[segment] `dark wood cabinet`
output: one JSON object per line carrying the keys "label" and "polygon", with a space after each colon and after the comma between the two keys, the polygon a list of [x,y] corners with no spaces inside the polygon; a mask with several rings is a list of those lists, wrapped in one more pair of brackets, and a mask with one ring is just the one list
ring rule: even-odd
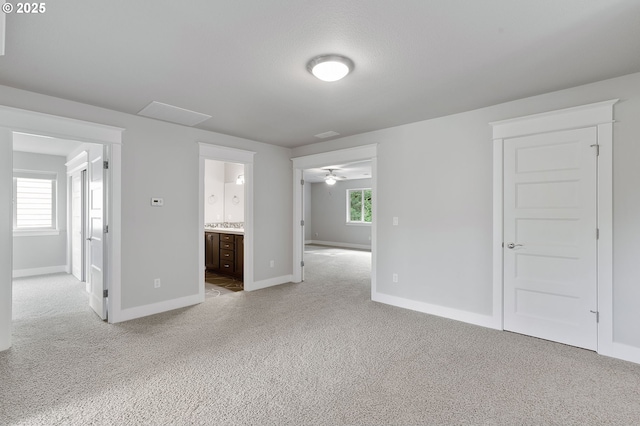
{"label": "dark wood cabinet", "polygon": [[220,234],[213,232],[205,232],[205,266],[207,270],[218,270],[220,265],[219,260],[220,240],[219,238]]}
{"label": "dark wood cabinet", "polygon": [[241,280],[243,279],[244,258],[244,236],[240,235],[219,233],[215,232],[205,232],[205,265],[207,270],[217,273],[232,276]]}

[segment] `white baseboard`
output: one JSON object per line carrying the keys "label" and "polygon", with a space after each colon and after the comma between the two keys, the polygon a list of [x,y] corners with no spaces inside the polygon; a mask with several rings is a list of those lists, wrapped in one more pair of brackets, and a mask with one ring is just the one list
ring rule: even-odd
{"label": "white baseboard", "polygon": [[255,281],[250,285],[250,289],[246,284],[244,290],[247,291],[252,291],[274,286],[286,283],[293,282],[293,277],[290,273],[290,275],[281,276],[259,281]]}
{"label": "white baseboard", "polygon": [[635,363],[640,364],[640,348],[627,345],[620,343],[613,342],[610,347],[608,351],[599,352],[599,354],[623,360]]}
{"label": "white baseboard", "polygon": [[17,270],[13,270],[12,274],[13,278],[17,278],[42,275],[57,273],[64,273],[68,271],[66,265],[59,265],[55,266],[36,268],[23,269]]}
{"label": "white baseboard", "polygon": [[417,301],[375,292],[372,295],[372,300],[378,302],[433,315],[464,322],[493,329],[503,330],[497,320],[490,315],[484,315],[456,309]]}
{"label": "white baseboard", "polygon": [[192,295],[166,301],[121,310],[114,319],[111,315],[108,322],[112,323],[117,323],[143,317],[194,305],[195,305],[203,301],[201,294]]}
{"label": "white baseboard", "polygon": [[371,250],[371,245],[355,244],[349,243],[335,242],[315,240],[311,240],[309,241],[305,241],[305,244],[314,244],[326,246],[332,246],[336,247],[349,248],[367,250]]}

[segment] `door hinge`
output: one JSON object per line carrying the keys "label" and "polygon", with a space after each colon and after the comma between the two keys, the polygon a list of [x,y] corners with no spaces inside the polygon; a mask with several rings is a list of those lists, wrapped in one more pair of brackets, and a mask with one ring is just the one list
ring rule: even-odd
{"label": "door hinge", "polygon": [[599,144],[593,144],[589,146],[591,147],[595,147],[596,149],[596,156],[599,156],[600,151],[600,147]]}
{"label": "door hinge", "polygon": [[105,169],[109,169],[109,161],[103,161],[103,168]]}
{"label": "door hinge", "polygon": [[599,311],[590,310],[590,312],[596,315],[596,322],[599,323]]}
{"label": "door hinge", "polygon": [[108,233],[109,232],[109,228],[108,225],[105,225],[104,228],[104,233]]}
{"label": "door hinge", "polygon": [[305,183],[304,179],[301,179],[300,184],[302,185],[306,184]]}
{"label": "door hinge", "polygon": [[599,228],[597,228],[596,231],[596,239],[599,239]]}
{"label": "door hinge", "polygon": [[103,291],[103,297],[106,298],[108,297],[108,291],[109,290],[105,289]]}
{"label": "door hinge", "polygon": [[305,222],[304,224],[304,220],[301,220],[300,225],[303,226],[304,226]]}
{"label": "door hinge", "polygon": [[301,265],[300,263],[301,267],[304,267],[305,266],[304,261],[301,261]]}

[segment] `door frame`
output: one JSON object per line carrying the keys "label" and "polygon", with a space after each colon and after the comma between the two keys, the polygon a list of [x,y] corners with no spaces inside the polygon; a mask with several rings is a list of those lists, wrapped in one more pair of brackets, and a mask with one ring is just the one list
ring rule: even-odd
{"label": "door frame", "polygon": [[81,269],[82,282],[88,283],[86,276],[86,242],[85,238],[86,234],[86,224],[87,196],[86,192],[87,188],[86,179],[86,172],[88,165],[87,152],[83,150],[76,155],[70,160],[65,163],[67,170],[67,213],[67,227],[68,231],[67,240],[67,272],[73,274],[73,267],[72,236],[71,232],[72,228],[73,204],[72,195],[72,182],[74,175],[79,174],[81,183],[81,222],[82,234],[81,239],[82,243],[81,254],[82,252]]}
{"label": "door frame", "polygon": [[254,279],[254,190],[253,169],[255,152],[233,148],[225,147],[203,142],[198,142],[199,148],[199,171],[198,186],[199,190],[198,229],[198,260],[199,298],[202,303],[205,299],[205,264],[204,241],[205,229],[204,206],[205,192],[204,188],[205,168],[205,159],[234,163],[243,164],[245,181],[244,186],[245,195],[244,240],[244,262],[243,283],[245,291],[257,290]]}
{"label": "door frame", "polygon": [[[107,215],[110,219],[110,232],[106,235],[108,265],[107,270],[107,287],[109,291],[109,307],[110,311],[109,322],[118,322],[121,306],[121,163],[122,128],[42,113],[0,105],[0,143],[13,144],[13,132],[20,132],[36,134],[59,139],[73,140],[111,146],[110,158],[108,206]],[[0,294],[9,296],[7,306],[2,305],[4,313],[0,317],[0,350],[7,349],[11,344],[10,334],[11,324],[11,301],[12,273],[10,268],[0,276]],[[12,235],[12,229],[8,223],[0,223],[0,235]],[[11,237],[9,242],[4,242],[3,246],[12,254],[13,241]],[[8,199],[2,202],[9,206],[13,203]],[[3,172],[5,176],[13,171],[8,170]],[[3,336],[9,336],[6,340]]]}
{"label": "door frame", "polygon": [[489,123],[493,128],[493,311],[492,315],[495,328],[504,330],[504,288],[503,271],[504,265],[503,250],[503,176],[504,146],[511,138],[530,135],[590,127],[596,127],[599,153],[597,165],[597,225],[600,233],[597,242],[597,298],[599,317],[597,328],[597,353],[621,358],[613,353],[617,351],[613,341],[613,158],[613,106],[619,99],[606,101],[516,118]]}
{"label": "door frame", "polygon": [[297,283],[303,280],[303,269],[302,265],[304,245],[304,239],[302,222],[304,218],[303,193],[303,169],[322,167],[333,164],[371,160],[372,164],[371,182],[372,196],[372,208],[373,222],[371,226],[371,292],[372,298],[376,293],[377,218],[377,144],[373,144],[292,158],[293,170],[293,282]]}

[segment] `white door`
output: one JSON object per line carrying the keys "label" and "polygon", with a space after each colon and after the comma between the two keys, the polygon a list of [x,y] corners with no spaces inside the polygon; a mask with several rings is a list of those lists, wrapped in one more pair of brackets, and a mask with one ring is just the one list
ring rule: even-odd
{"label": "white door", "polygon": [[72,274],[80,281],[84,281],[83,270],[83,248],[84,244],[83,227],[83,204],[82,171],[76,171],[71,177],[71,260]]}
{"label": "white door", "polygon": [[504,141],[504,329],[592,350],[597,350],[597,245],[596,189],[597,171],[597,136],[595,127],[515,138]]}
{"label": "white door", "polygon": [[105,264],[104,259],[104,245],[105,241],[104,234],[104,224],[105,198],[104,177],[105,171],[103,164],[105,156],[103,146],[98,149],[92,148],[89,155],[89,210],[88,215],[89,265],[90,295],[90,306],[98,315],[103,320],[107,319],[107,300],[103,293],[106,289],[106,284],[104,274],[104,268]]}

